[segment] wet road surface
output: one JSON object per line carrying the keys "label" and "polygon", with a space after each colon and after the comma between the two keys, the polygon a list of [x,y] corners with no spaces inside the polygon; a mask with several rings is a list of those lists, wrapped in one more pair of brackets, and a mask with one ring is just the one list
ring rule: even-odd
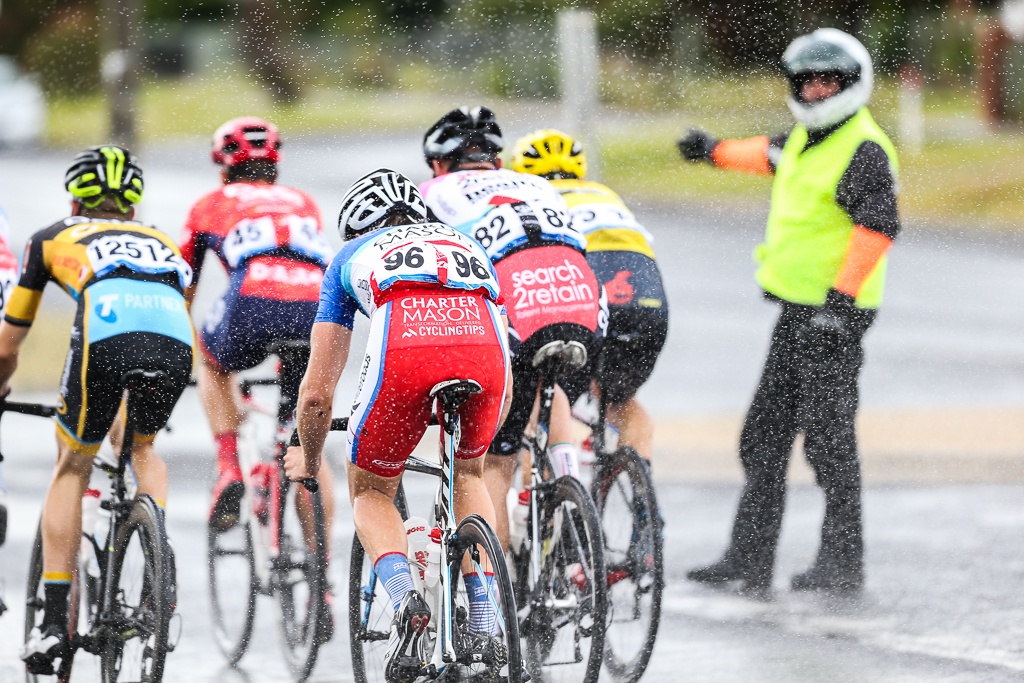
{"label": "wet road surface", "polygon": [[[667,524],[667,587],[661,635],[645,680],[730,682],[907,681],[1024,681],[1024,488],[1015,468],[986,467],[985,485],[965,485],[955,468],[930,477],[910,467],[895,485],[870,485],[865,494],[868,588],[860,601],[837,601],[789,593],[785,583],[813,556],[822,503],[815,489],[798,485],[789,498],[773,600],[761,602],[685,582],[687,568],[717,559],[725,543],[738,492],[730,430],[716,426],[716,446],[700,456],[710,475],[697,477],[690,462],[668,458],[669,442],[655,459]],[[901,416],[911,410],[924,421],[916,445],[922,471],[943,444],[929,438],[949,415],[1019,416],[1024,406],[1024,317],[1015,303],[1024,299],[1024,243],[1014,236],[907,227],[893,254],[886,307],[868,338],[862,402],[867,417]],[[642,397],[665,428],[711,415],[738,421],[754,387],[776,310],[761,300],[752,278],[751,252],[763,229],[764,207],[639,205],[634,208],[654,235],[673,313],[669,343]],[[172,423],[180,427],[157,442],[171,468],[170,530],[178,553],[182,639],[168,661],[167,681],[282,681],[287,674],[277,641],[275,604],[261,597],[255,640],[239,671],[225,669],[211,637],[205,579],[204,522],[212,477],[212,444],[195,395],[185,395]],[[25,417],[4,418],[2,435],[13,520],[7,545],[0,549],[0,572],[11,611],[0,619],[0,683],[22,679],[15,655],[21,636],[21,596],[31,540],[54,453],[49,426]],[[339,139],[323,147],[300,139],[289,145],[282,180],[310,190],[322,205],[329,231],[337,202],[349,182],[370,169],[389,164],[424,180],[425,168],[417,153],[418,134],[395,139]],[[0,201],[12,218],[16,248],[34,231],[61,217],[67,201],[60,184],[70,153],[0,155]],[[142,217],[177,235],[189,204],[217,182],[202,143],[145,150],[147,192]],[[347,555],[352,523],[345,502],[339,501],[331,577],[338,595],[335,610],[341,628],[322,654],[314,680],[350,680],[344,619]],[[1024,440],[996,441],[996,430],[976,429],[963,438],[962,457],[997,451],[1005,464],[1024,459]],[[224,281],[216,267],[206,269],[197,312],[200,317]],[[338,391],[340,405],[353,393],[356,372],[348,368]],[[48,291],[45,305],[69,312],[72,306],[58,291]],[[869,443],[891,442],[884,425]],[[83,658],[79,672],[86,681],[92,666]],[[365,326],[357,326],[356,349],[365,337]]]}

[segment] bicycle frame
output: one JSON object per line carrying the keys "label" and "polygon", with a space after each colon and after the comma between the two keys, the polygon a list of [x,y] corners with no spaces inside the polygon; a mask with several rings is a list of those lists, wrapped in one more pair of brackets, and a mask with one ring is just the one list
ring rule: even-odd
{"label": "bicycle frame", "polygon": [[[436,401],[440,407],[441,417],[439,422],[430,421],[441,426],[441,444],[437,463],[412,455],[406,461],[405,470],[437,477],[440,483],[434,501],[434,516],[440,532],[440,549],[442,564],[439,580],[438,605],[430,605],[432,614],[437,615],[438,633],[425,675],[432,680],[441,677],[449,665],[457,661],[455,649],[453,604],[454,600],[453,590],[456,582],[453,572],[459,569],[453,566],[453,541],[457,524],[452,503],[454,484],[454,470],[453,465],[461,436],[461,419],[457,412],[458,404],[447,406],[439,396]],[[507,629],[493,594],[488,594],[502,630]],[[372,602],[367,598],[361,617],[364,629],[369,619]],[[332,430],[347,430],[347,419],[332,420]],[[478,558],[472,558],[479,575],[484,573]],[[377,578],[371,569],[370,580],[371,592]]]}
{"label": "bicycle frame", "polygon": [[[130,465],[135,429],[134,395],[141,387],[132,382],[158,379],[156,375],[127,373],[125,377],[127,405],[124,435],[119,456],[113,465],[96,457],[92,466],[110,475],[110,498],[102,501],[101,506],[111,512],[111,518],[104,543],[101,547],[94,534],[82,530],[83,537],[88,538],[96,555],[102,581],[101,599],[95,618],[86,634],[70,633],[69,644],[72,652],[83,649],[91,654],[97,654],[119,624],[115,612],[116,587],[114,575],[109,569],[114,561],[115,541],[119,530],[131,513],[135,500],[129,497],[125,477],[126,471]],[[2,401],[0,405],[0,417],[6,411],[41,417],[54,417],[57,412],[55,406]],[[61,657],[61,666],[57,676],[66,675],[73,660],[73,656]]]}

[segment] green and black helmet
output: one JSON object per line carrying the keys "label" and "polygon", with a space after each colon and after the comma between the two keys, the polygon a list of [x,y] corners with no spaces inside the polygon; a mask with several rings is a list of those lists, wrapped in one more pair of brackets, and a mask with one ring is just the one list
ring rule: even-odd
{"label": "green and black helmet", "polygon": [[127,149],[111,145],[90,148],[79,153],[74,159],[65,176],[65,188],[88,209],[98,207],[106,197],[112,197],[116,199],[118,207],[122,213],[129,213],[132,205],[141,202],[144,184],[142,170],[137,164],[136,158]]}

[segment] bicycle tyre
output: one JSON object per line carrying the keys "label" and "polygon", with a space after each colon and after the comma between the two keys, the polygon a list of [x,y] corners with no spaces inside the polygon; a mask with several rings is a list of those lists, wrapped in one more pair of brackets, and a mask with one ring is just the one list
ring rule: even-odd
{"label": "bicycle tyre", "polygon": [[[520,607],[520,629],[526,644],[526,662],[531,674],[538,683],[573,682],[592,683],[597,682],[603,659],[604,639],[607,616],[607,583],[600,522],[591,496],[576,478],[565,476],[540,485],[532,492],[538,499],[539,529],[553,531],[557,522],[560,535],[546,536],[539,545],[548,552],[542,560],[540,576],[532,586],[527,559],[517,574],[521,585],[519,594],[525,596],[527,604]],[[568,661],[569,655],[556,652],[561,629],[571,624],[576,625],[572,635],[572,661]],[[577,661],[575,651],[583,639],[590,639],[590,650]],[[574,600],[578,603],[562,609],[558,607],[560,600],[570,603]]]}
{"label": "bicycle tyre", "polygon": [[[259,582],[256,573],[251,524],[243,514],[243,521],[231,529],[221,531],[209,524],[207,536],[208,584],[215,639],[228,664],[233,667],[245,654],[250,642],[254,625]],[[247,591],[241,605],[241,623],[231,623],[230,613],[239,614],[239,605],[229,605],[229,598],[231,585],[222,586],[219,579],[224,578],[227,584],[238,583],[239,571],[222,571],[228,559],[243,557],[248,570]],[[234,541],[230,536],[241,536],[240,541]]]}
{"label": "bicycle tyre", "polygon": [[473,653],[459,652],[461,642],[468,638],[468,621],[460,623],[459,616],[464,608],[468,616],[468,605],[462,606],[458,603],[466,594],[461,568],[464,556],[469,552],[471,561],[479,562],[478,556],[479,549],[483,549],[489,559],[500,604],[501,618],[505,626],[503,635],[507,658],[505,665],[497,672],[485,672],[478,679],[508,683],[522,683],[523,661],[517,611],[512,584],[502,548],[492,528],[481,516],[472,513],[459,523],[453,538],[453,546],[448,571],[454,582],[452,593],[453,598],[452,613],[458,633],[455,639],[457,658],[470,658]]}
{"label": "bicycle tyre", "polygon": [[[323,505],[320,491],[309,492],[300,486],[284,479],[283,471],[278,522],[279,555],[273,562],[272,583],[279,605],[281,616],[280,624],[286,662],[297,681],[305,681],[311,674],[315,666],[321,641],[321,621],[330,617],[324,595],[327,588],[326,567],[327,546]],[[309,496],[312,514],[313,548],[311,552],[306,543],[295,504],[297,495]],[[295,588],[304,585],[304,590]]]}
{"label": "bicycle tyre", "polygon": [[[387,647],[393,613],[391,601],[383,585],[370,576],[372,567],[357,534],[353,534],[349,573],[348,598],[348,617],[352,670],[355,683],[385,683],[383,658]],[[395,503],[403,520],[408,519],[408,508],[403,488],[400,484]]]}
{"label": "bicycle tyre", "polygon": [[[643,675],[650,661],[660,622],[662,593],[664,586],[664,555],[661,516],[649,470],[642,458],[630,447],[624,447],[602,457],[593,485],[593,496],[602,523],[609,587],[609,607],[611,614],[605,641],[605,666],[615,681],[622,683],[634,683]],[[639,624],[643,611],[647,614],[646,624]],[[628,527],[624,529],[621,522],[630,520]]]}
{"label": "bicycle tyre", "polygon": [[[102,639],[101,668],[104,683],[119,681],[146,681],[150,683],[161,683],[168,648],[168,631],[173,609],[170,588],[173,578],[163,511],[149,495],[141,494],[135,499],[128,517],[119,525],[114,542],[111,583],[116,594],[107,597],[113,606],[113,612],[104,616],[109,620]],[[142,560],[129,550],[136,538]]]}
{"label": "bicycle tyre", "polygon": [[[42,532],[40,519],[37,529],[30,560],[26,594],[24,638],[27,640],[33,628],[41,622],[45,603],[43,595],[43,581]],[[68,620],[68,631],[72,636],[76,632],[81,602],[79,575],[76,561],[76,569],[72,574],[72,587],[69,593]],[[67,683],[70,679],[74,657],[66,663],[62,661],[56,677],[59,683]],[[31,674],[26,671],[26,683],[39,683],[50,679]]]}

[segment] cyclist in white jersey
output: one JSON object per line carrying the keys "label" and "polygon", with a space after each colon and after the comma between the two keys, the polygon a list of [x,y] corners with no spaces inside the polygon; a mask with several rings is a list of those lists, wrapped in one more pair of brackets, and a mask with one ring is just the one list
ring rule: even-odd
{"label": "cyclist in white jersey", "polygon": [[[566,202],[546,179],[502,169],[499,157],[504,142],[493,112],[485,107],[463,107],[447,113],[426,132],[423,151],[435,177],[420,186],[427,206],[439,220],[475,238],[486,250],[497,271],[506,302],[511,329],[513,398],[508,418],[491,445],[484,474],[496,508],[498,536],[503,543],[508,543],[508,523],[505,498],[512,483],[517,454],[537,396],[536,370],[532,366],[533,355],[545,344],[555,340],[578,341],[586,347],[589,355],[596,356],[599,340],[607,325],[607,309],[601,286],[585,258],[586,238],[572,226]],[[574,441],[568,398],[558,390],[553,408],[549,439],[552,461],[562,474],[578,475],[578,453]]]}

